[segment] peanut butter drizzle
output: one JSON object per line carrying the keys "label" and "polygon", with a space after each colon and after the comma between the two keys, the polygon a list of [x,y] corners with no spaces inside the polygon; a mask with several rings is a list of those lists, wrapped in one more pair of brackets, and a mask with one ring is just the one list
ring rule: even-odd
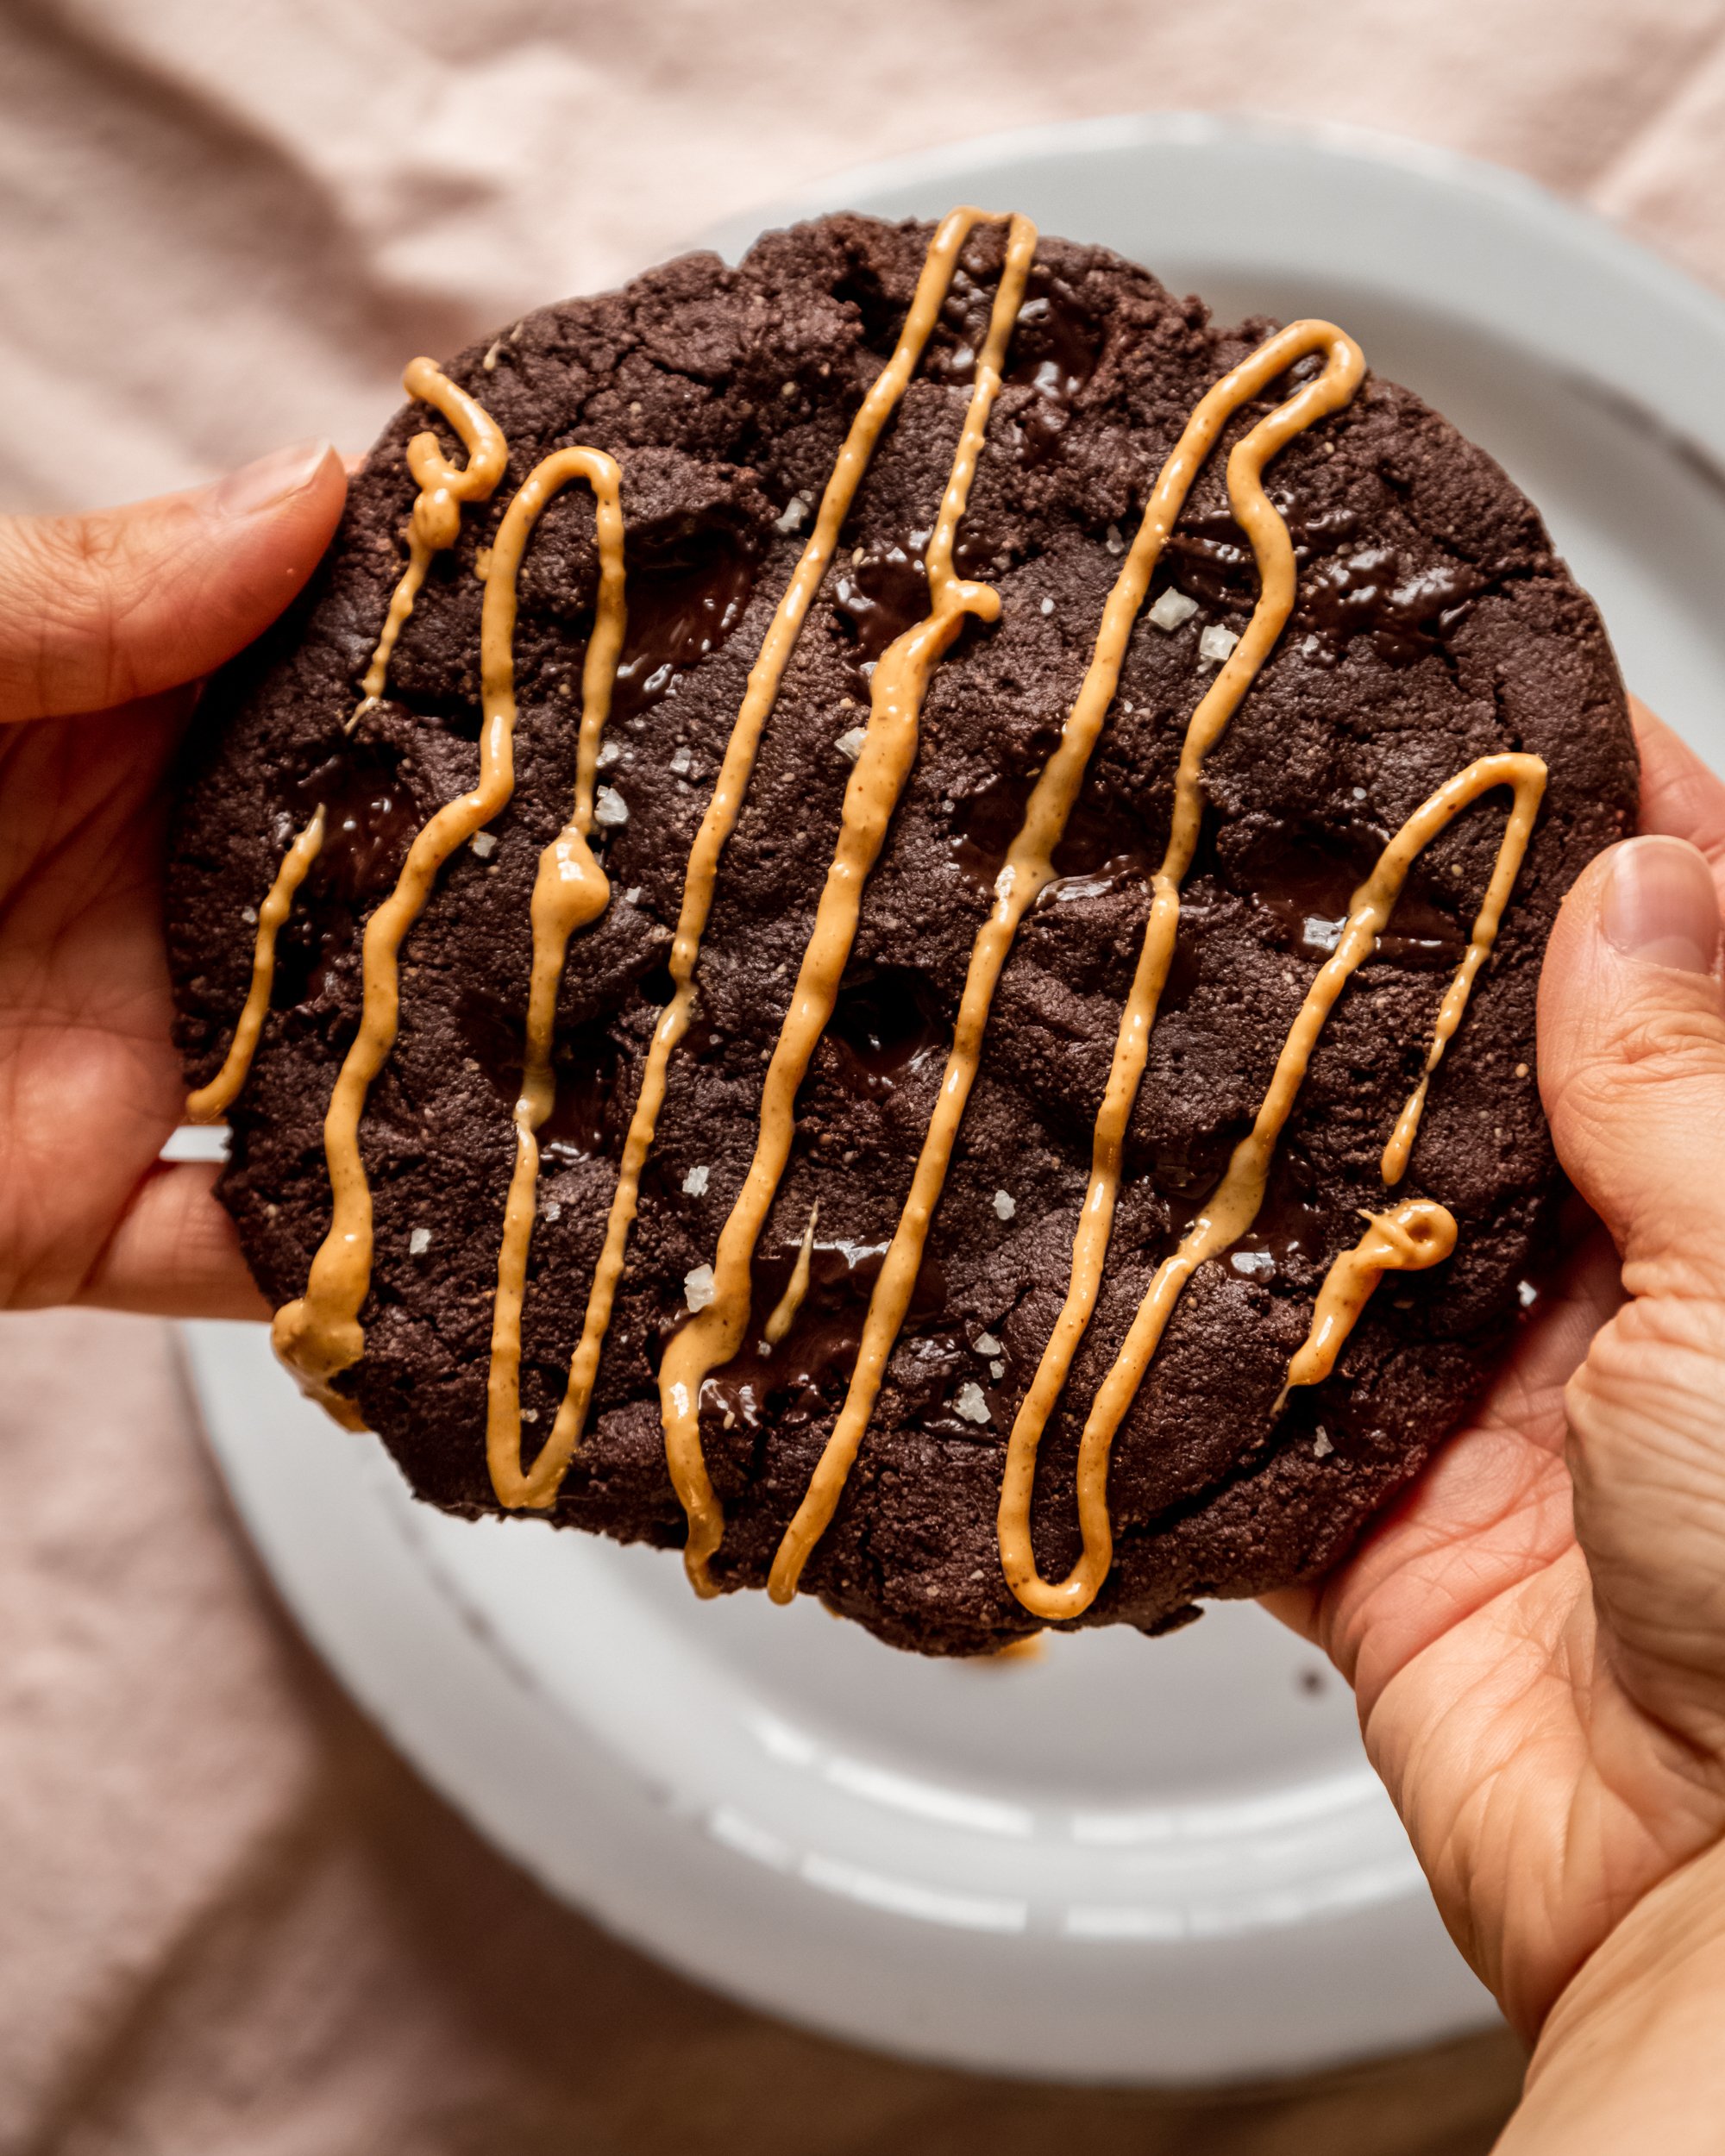
{"label": "peanut butter drizzle", "polygon": [[1327,351],[1325,370],[1258,424],[1231,452],[1227,473],[1234,512],[1254,546],[1263,589],[1250,626],[1191,718],[1179,768],[1172,832],[1155,885],[1152,917],[1096,1133],[1092,1178],[1075,1255],[1075,1281],[1044,1366],[1060,1348],[1058,1387],[1094,1304],[1112,1222],[1121,1138],[1137,1091],[1157,1001],[1172,957],[1182,880],[1189,864],[1201,819],[1201,761],[1227,724],[1282,631],[1293,604],[1296,570],[1285,526],[1261,488],[1262,468],[1292,437],[1352,398],[1364,367],[1359,348],[1332,323],[1303,320],[1280,331],[1205,393],[1163,468],[1107,605],[1089,667],[1057,746],[1036,785],[996,885],[994,906],[973,948],[945,1073],[906,1204],[873,1293],[847,1397],[801,1504],[784,1535],[769,1576],[769,1595],[781,1604],[794,1596],[806,1562],[831,1520],[865,1431],[909,1303],[981,1056],[993,995],[1024,915],[1054,874],[1052,862],[1120,680],[1129,639],[1157,564],[1195,479],[1233,412],[1311,351]]}
{"label": "peanut butter drizzle", "polygon": [[674,993],[655,1029],[628,1132],[584,1321],[552,1434],[535,1466],[537,1506],[551,1504],[584,1427],[638,1202],[640,1175],[654,1144],[672,1055],[686,1035],[693,1014],[696,966],[714,894],[719,860],[741,812],[762,735],[811,605],[831,563],[839,535],[882,431],[903,397],[950,288],[962,248],[976,224],[1000,220],[975,208],[958,208],[942,220],[931,243],[894,351],[858,408],[828,479],[812,533],[762,642],[690,856],[669,965]]}
{"label": "peanut butter drizzle", "polygon": [[[443,862],[507,804],[513,788],[512,738],[516,714],[512,653],[517,573],[528,537],[546,504],[570,478],[585,477],[616,506],[617,467],[599,451],[572,448],[553,453],[535,467],[511,503],[497,534],[481,617],[482,721],[479,784],[438,810],[416,835],[392,893],[367,922],[362,949],[363,1005],[358,1032],[344,1060],[325,1119],[325,1150],[332,1194],[332,1225],[313,1259],[305,1295],[277,1312],[272,1333],[277,1352],[310,1393],[349,1426],[361,1426],[352,1405],[329,1382],[363,1354],[364,1334],[357,1316],[370,1281],[373,1242],[371,1194],[358,1147],[359,1127],[371,1084],[393,1049],[399,1018],[398,961],[402,943],[427,902]],[[620,579],[621,519],[600,524],[602,548],[608,529]]]}
{"label": "peanut butter drizzle", "polygon": [[953,569],[953,551],[1035,250],[1036,228],[1014,216],[986,341],[976,362],[972,395],[926,559],[931,611],[887,649],[870,679],[871,710],[864,740],[846,788],[840,833],[792,999],[768,1066],[761,1102],[759,1136],[750,1169],[719,1238],[712,1301],[681,1328],[667,1346],[659,1375],[668,1463],[689,1523],[684,1564],[698,1593],[715,1593],[707,1566],[723,1533],[723,1512],[706,1471],[699,1428],[699,1395],[706,1376],[742,1345],[751,1303],[752,1256],[788,1157],[794,1131],[795,1096],[834,1006],[838,984],[854,941],[863,890],[917,753],[921,708],[932,672],[969,617],[991,622],[1000,615],[1000,595],[990,586],[958,579]]}
{"label": "peanut butter drizzle", "polygon": [[[1396,834],[1353,898],[1337,950],[1316,975],[1287,1037],[1251,1133],[1237,1145],[1222,1183],[1175,1251],[1158,1267],[1113,1365],[1095,1396],[1082,1432],[1077,1476],[1082,1553],[1065,1581],[1047,1583],[1036,1570],[1030,1522],[1038,1445],[1059,1387],[1045,1387],[1040,1369],[1011,1432],[999,1515],[999,1536],[1005,1577],[1023,1607],[1047,1620],[1082,1615],[1101,1588],[1112,1564],[1113,1539],[1107,1501],[1107,1473],[1113,1438],[1133,1400],[1184,1285],[1201,1263],[1225,1250],[1250,1228],[1261,1204],[1275,1146],[1292,1108],[1325,1021],[1351,974],[1371,954],[1416,857],[1452,820],[1483,794],[1502,785],[1513,788],[1514,801],[1489,887],[1471,931],[1469,950],[1445,997],[1446,1040],[1460,1020],[1474,978],[1489,952],[1526,849],[1543,792],[1546,768],[1537,756],[1511,753],[1481,758],[1437,790]],[[1416,1117],[1426,1081],[1408,1106]],[[1046,1369],[1059,1337],[1043,1358]]]}
{"label": "peanut butter drizzle", "polygon": [[406,463],[419,488],[408,526],[409,561],[395,587],[380,637],[361,686],[362,696],[347,723],[349,729],[385,689],[389,662],[401,630],[411,614],[433,555],[454,546],[460,533],[461,504],[488,499],[505,472],[508,448],[501,429],[474,398],[448,379],[428,357],[412,360],[403,373],[403,385],[411,397],[432,404],[451,424],[469,452],[465,468],[449,464],[435,434],[427,429],[412,437],[406,450]]}
{"label": "peanut butter drizzle", "polygon": [[811,1275],[813,1238],[819,1210],[818,1200],[812,1207],[810,1216],[790,1279],[781,1299],[768,1316],[762,1329],[762,1338],[768,1347],[776,1346],[788,1332],[806,1295]]}
{"label": "peanut butter drizzle", "polygon": [[1368,1227],[1356,1245],[1333,1262],[1319,1290],[1307,1339],[1291,1359],[1274,1412],[1280,1413],[1291,1389],[1318,1383],[1329,1376],[1349,1335],[1386,1270],[1423,1270],[1449,1257],[1458,1237],[1456,1220],[1446,1207],[1432,1200],[1404,1200],[1388,1213],[1362,1213]]}
{"label": "peanut butter drizzle", "polygon": [[[494,1303],[487,1400],[487,1459],[494,1491],[505,1506],[536,1506],[550,1502],[567,1463],[556,1459],[555,1429],[530,1470],[522,1470],[519,1385],[522,1307],[541,1160],[536,1132],[554,1106],[555,1088],[552,1062],[557,998],[570,936],[601,915],[609,901],[610,885],[589,849],[598,755],[610,707],[625,626],[624,534],[618,466],[600,451],[576,448],[559,452],[538,468],[547,479],[536,516],[561,485],[584,477],[594,491],[600,574],[598,604],[583,672],[583,714],[578,745],[575,799],[571,819],[541,854],[531,905],[532,951],[522,1086],[513,1112],[518,1150],[506,1202]],[[500,544],[492,551],[486,594],[506,582],[511,623],[524,531],[512,554]]]}
{"label": "peanut butter drizzle", "polygon": [[[459,534],[461,502],[489,498],[505,467],[507,451],[503,432],[480,405],[426,358],[415,358],[404,372],[403,385],[410,395],[435,405],[455,428],[470,453],[465,470],[449,464],[429,429],[411,438],[406,463],[419,488],[409,520],[410,561],[393,592],[383,630],[363,680],[361,699],[344,724],[348,731],[385,687],[389,660],[434,553],[453,545]],[[273,989],[276,940],[296,893],[320,849],[325,828],[325,805],[320,804],[285,856],[259,915],[252,981],[227,1056],[215,1079],[187,1097],[185,1115],[194,1124],[218,1120],[244,1086]]]}
{"label": "peanut butter drizzle", "polygon": [[184,1110],[188,1123],[206,1124],[219,1120],[244,1085],[268,1006],[274,980],[276,938],[291,910],[293,898],[322,845],[326,812],[321,804],[283,858],[259,913],[251,981],[229,1050],[220,1069],[210,1081],[188,1095]]}

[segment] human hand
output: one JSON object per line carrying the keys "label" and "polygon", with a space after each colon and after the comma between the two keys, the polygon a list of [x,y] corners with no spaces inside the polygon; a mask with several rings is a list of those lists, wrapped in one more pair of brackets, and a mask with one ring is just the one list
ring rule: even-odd
{"label": "human hand", "polygon": [[214,1190],[213,1166],[159,1164],[158,1153],[181,1117],[185,1084],[171,1039],[172,1000],[161,921],[167,771],[204,676],[258,636],[298,592],[331,536],[346,497],[342,463],[329,446],[315,443],[268,455],[212,486],[82,517],[0,518],[0,1307],[83,1302],[166,1314],[267,1315]]}
{"label": "human hand", "polygon": [[1561,1162],[1595,1216],[1471,1427],[1452,1439],[1396,1510],[1320,1589],[1275,1598],[1275,1608],[1318,1636],[1356,1687],[1367,1746],[1398,1805],[1452,1934],[1524,2036],[1534,2038],[1561,1996],[1609,1940],[1630,1940],[1638,1965],[1674,1907],[1717,1906],[1724,1940],[1725,1769],[1725,1020],[1716,970],[1725,863],[1725,787],[1651,714],[1637,710],[1644,763],[1642,832],[1593,862],[1566,899],[1546,958],[1540,1005],[1541,1089]]}

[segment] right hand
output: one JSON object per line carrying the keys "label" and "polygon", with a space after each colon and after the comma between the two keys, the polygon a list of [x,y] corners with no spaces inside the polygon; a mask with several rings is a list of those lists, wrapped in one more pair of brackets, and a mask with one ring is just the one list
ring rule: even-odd
{"label": "right hand", "polygon": [[1451,1931],[1521,2033],[1534,2040],[1570,1986],[1582,2000],[1620,1991],[1607,1944],[1632,1961],[1662,1908],[1716,1907],[1725,1942],[1725,1019],[1717,968],[1725,877],[1725,787],[1651,714],[1638,712],[1644,761],[1643,831],[1593,862],[1565,899],[1546,960],[1540,1006],[1540,1085],[1560,1161],[1596,1219],[1470,1427],[1448,1442],[1408,1496],[1320,1589],[1276,1598],[1277,1608],[1320,1638],[1356,1686],[1367,1745],[1402,1814]]}

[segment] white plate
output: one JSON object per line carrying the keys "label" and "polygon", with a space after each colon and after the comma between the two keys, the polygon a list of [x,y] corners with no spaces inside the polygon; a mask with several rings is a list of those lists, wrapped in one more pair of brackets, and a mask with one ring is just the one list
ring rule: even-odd
{"label": "white plate", "polygon": [[[1399,1826],[1363,1758],[1347,1695],[1312,1653],[1250,1608],[1220,1607],[1189,1633],[1151,1645],[1127,1633],[1055,1639],[1038,1661],[952,1667],[897,1655],[808,1605],[781,1612],[755,1598],[694,1604],[675,1561],[519,1521],[461,1524],[414,1505],[373,1440],[344,1436],[298,1400],[254,1328],[192,1326],[190,1350],[213,1442],[254,1536],[306,1630],[407,1753],[480,1827],[557,1891],[683,1970],[762,2006],[844,2036],[981,2068],[1073,2078],[1182,2081],[1310,2068],[1485,2023],[1493,2009],[1446,1940]],[[1051,231],[1109,242],[1231,315],[1329,313],[1354,329],[1374,364],[1427,395],[1526,483],[1605,612],[1629,675],[1706,749],[1725,749],[1725,616],[1716,591],[1725,547],[1725,307],[1602,226],[1505,175],[1428,153],[1251,123],[1175,117],[1074,127],[992,141],[836,180],[758,222],[841,206],[932,216],[963,198],[1025,210]]]}

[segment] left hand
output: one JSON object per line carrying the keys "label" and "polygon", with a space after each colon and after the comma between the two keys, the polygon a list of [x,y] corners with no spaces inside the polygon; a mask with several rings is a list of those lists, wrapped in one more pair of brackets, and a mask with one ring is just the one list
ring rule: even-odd
{"label": "left hand", "polygon": [[214,1167],[160,1164],[157,1155],[181,1117],[185,1084],[171,1038],[172,1006],[162,924],[162,876],[170,765],[203,677],[261,633],[303,586],[332,535],[346,498],[342,462],[325,443],[278,452],[208,487],[83,517],[0,519],[0,1307],[83,1302],[160,1313],[253,1317],[267,1314],[214,1191]]}

